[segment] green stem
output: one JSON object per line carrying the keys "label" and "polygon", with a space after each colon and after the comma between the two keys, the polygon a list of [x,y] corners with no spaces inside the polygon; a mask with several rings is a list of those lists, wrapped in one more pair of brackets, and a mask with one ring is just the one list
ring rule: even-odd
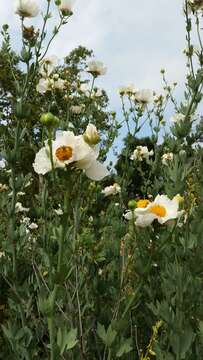
{"label": "green stem", "polygon": [[[48,325],[50,342],[51,354],[51,360],[56,360],[55,355],[55,335],[54,316],[54,312],[57,295],[58,288],[58,284],[56,283],[55,282],[54,287],[51,297],[51,308],[50,315],[47,320],[48,320]],[[63,223],[63,226],[59,240],[58,260],[57,263],[57,273],[60,274],[63,261],[63,247],[66,230],[66,224]]]}
{"label": "green stem", "polygon": [[51,131],[49,131],[48,144],[50,152],[50,158],[52,170],[53,177],[54,183],[56,180],[55,168],[54,164],[53,157],[52,140],[52,135]]}

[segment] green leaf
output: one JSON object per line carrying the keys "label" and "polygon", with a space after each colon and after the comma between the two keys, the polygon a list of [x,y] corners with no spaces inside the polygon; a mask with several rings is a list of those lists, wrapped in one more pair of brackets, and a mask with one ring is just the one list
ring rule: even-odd
{"label": "green leaf", "polygon": [[112,327],[111,324],[108,328],[106,335],[106,340],[105,342],[108,347],[112,347],[111,346],[113,343],[116,337],[117,333]]}
{"label": "green leaf", "polygon": [[106,333],[104,325],[101,325],[99,322],[97,328],[97,333],[101,340],[105,343],[106,343]]}
{"label": "green leaf", "polygon": [[66,350],[69,350],[73,348],[77,343],[78,342],[77,337],[77,329],[72,329],[68,332],[66,340],[67,345]]}
{"label": "green leaf", "polygon": [[64,328],[60,328],[58,329],[57,338],[57,343],[59,347],[60,351],[60,355],[62,355],[63,354],[65,350],[69,350],[73,348],[77,343],[78,342],[77,337],[77,329],[71,329],[68,333],[65,327]]}
{"label": "green leaf", "polygon": [[124,355],[125,354],[130,353],[128,352],[132,351],[133,347],[132,346],[132,342],[131,338],[127,339],[126,339],[122,345],[120,347],[116,354],[116,357],[120,357]]}

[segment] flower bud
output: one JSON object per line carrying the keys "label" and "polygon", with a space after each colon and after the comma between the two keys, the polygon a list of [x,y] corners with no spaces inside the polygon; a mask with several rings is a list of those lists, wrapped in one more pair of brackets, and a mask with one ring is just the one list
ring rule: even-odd
{"label": "flower bud", "polygon": [[134,210],[137,206],[137,204],[136,200],[130,200],[128,203],[128,207],[130,210]]}
{"label": "flower bud", "polygon": [[59,121],[58,117],[57,117],[50,112],[44,114],[42,114],[40,118],[40,122],[48,128],[56,128],[58,126],[59,122]]}
{"label": "flower bud", "polygon": [[95,145],[99,143],[100,139],[100,137],[97,131],[97,128],[92,124],[88,124],[88,125],[84,134],[83,133],[83,137],[86,143],[90,145]]}

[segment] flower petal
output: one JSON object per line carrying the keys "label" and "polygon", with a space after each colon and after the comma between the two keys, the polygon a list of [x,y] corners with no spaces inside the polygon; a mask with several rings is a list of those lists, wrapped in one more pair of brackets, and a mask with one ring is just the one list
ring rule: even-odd
{"label": "flower petal", "polygon": [[98,181],[104,178],[105,176],[109,175],[109,172],[105,166],[97,161],[93,161],[91,165],[88,169],[85,170],[86,176],[88,177],[92,180]]}

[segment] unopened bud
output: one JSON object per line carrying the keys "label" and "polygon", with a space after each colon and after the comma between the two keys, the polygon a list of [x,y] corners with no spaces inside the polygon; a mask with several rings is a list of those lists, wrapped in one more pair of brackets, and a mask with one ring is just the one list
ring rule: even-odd
{"label": "unopened bud", "polygon": [[83,133],[83,137],[85,141],[85,142],[91,146],[91,145],[95,145],[99,143],[100,139],[100,137],[98,133],[97,128],[92,124],[88,124],[88,125],[84,134]]}
{"label": "unopened bud", "polygon": [[130,200],[128,203],[128,207],[130,210],[134,210],[137,206],[137,204],[136,200]]}
{"label": "unopened bud", "polygon": [[59,121],[58,117],[57,117],[50,112],[44,114],[42,114],[40,120],[40,122],[44,125],[49,128],[55,128],[59,125]]}

